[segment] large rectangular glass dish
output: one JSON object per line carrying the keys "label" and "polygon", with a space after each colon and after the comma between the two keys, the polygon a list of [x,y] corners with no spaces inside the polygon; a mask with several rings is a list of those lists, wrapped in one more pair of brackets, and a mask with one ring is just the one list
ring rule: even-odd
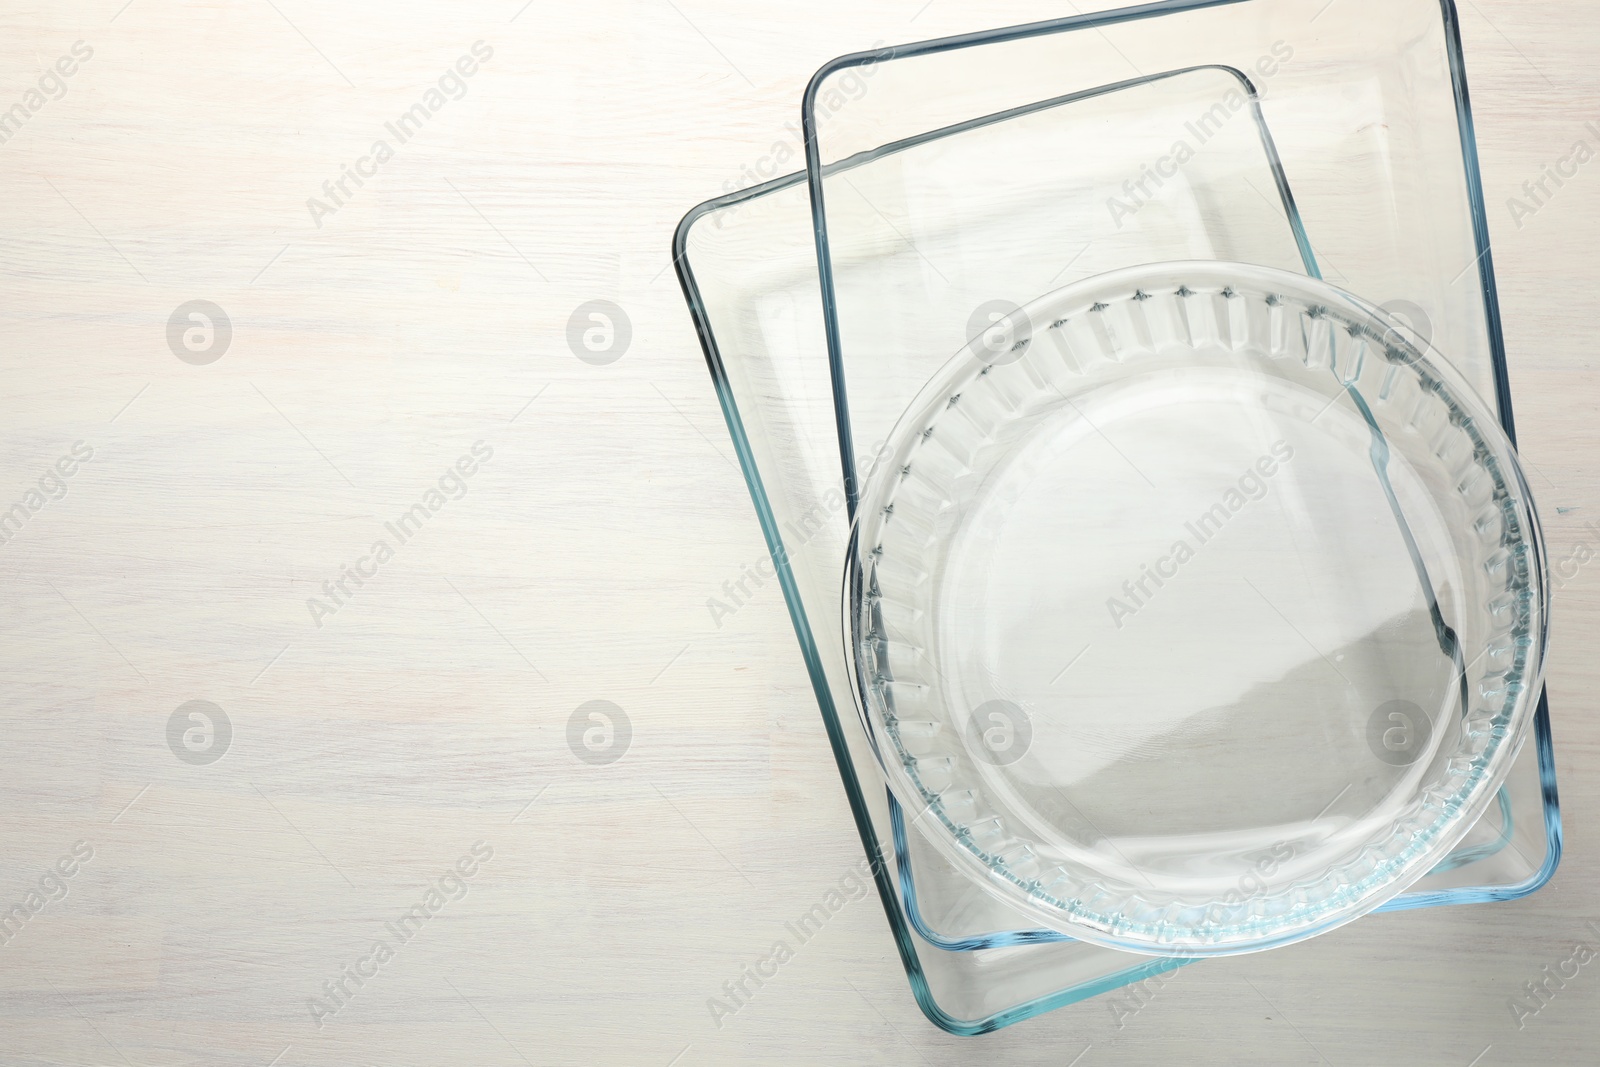
{"label": "large rectangular glass dish", "polygon": [[[848,535],[843,493],[837,472],[832,405],[802,175],[797,174],[698,206],[683,220],[675,245],[677,264],[728,427],[748,483],[867,854],[880,860],[877,887],[918,1003],[933,1022],[954,1033],[976,1034],[1172,969],[1180,963],[1074,944],[1052,931],[1025,928],[905,829],[906,817],[885,790],[868,735],[851,708],[838,599]],[[1498,809],[1475,829],[1454,858],[1385,910],[1511,898],[1529,893],[1549,878],[1560,850],[1549,717],[1540,713],[1534,746],[1524,750]]]}

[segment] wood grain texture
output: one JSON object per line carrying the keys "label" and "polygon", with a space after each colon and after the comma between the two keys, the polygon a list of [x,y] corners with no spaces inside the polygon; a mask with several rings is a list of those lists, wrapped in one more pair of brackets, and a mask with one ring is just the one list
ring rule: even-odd
{"label": "wood grain texture", "polygon": [[[705,1004],[860,855],[781,598],[770,585],[719,627],[704,604],[763,549],[666,252],[675,221],[788,139],[804,81],[829,56],[869,46],[1062,15],[1072,4],[821,0],[780,9],[720,0],[615,0],[589,5],[76,0],[0,7],[0,110],[82,41],[94,52],[0,150],[0,509],[25,496],[79,440],[94,454],[0,551],[0,907],[21,901],[82,840],[94,853],[0,950],[0,1064],[240,1065],[973,1063],[1528,1064],[1595,1063],[1600,962],[1585,968],[1519,1031],[1506,1002],[1583,942],[1600,947],[1596,690],[1600,567],[1586,567],[1560,589],[1550,676],[1568,851],[1554,882],[1526,901],[1370,917],[1309,944],[1185,970],[1125,1027],[1093,1000],[973,1042],[943,1036],[919,1016],[876,902],[847,907],[733,1018],[714,1026]],[[1519,227],[1502,205],[1600,117],[1600,16],[1578,0],[1461,0],[1521,436],[1556,559],[1600,542],[1594,332],[1600,162]],[[447,104],[320,220],[307,207],[480,40],[493,50]],[[202,368],[173,358],[168,316],[191,299],[225,308],[234,332],[224,357]],[[596,367],[568,350],[567,319],[594,298],[623,306],[633,333],[622,359]],[[179,760],[168,743],[168,719],[189,700],[213,701],[232,724],[226,757],[205,766]],[[575,710],[596,699],[624,709],[632,741],[614,764],[583,763],[567,743]],[[307,1004],[356,962],[372,972],[320,1026]],[[323,590],[383,539],[394,552],[337,600]],[[402,544],[387,528],[434,489],[446,502]],[[404,942],[388,926],[442,887],[443,905]],[[459,482],[447,478],[478,441],[493,454]]]}

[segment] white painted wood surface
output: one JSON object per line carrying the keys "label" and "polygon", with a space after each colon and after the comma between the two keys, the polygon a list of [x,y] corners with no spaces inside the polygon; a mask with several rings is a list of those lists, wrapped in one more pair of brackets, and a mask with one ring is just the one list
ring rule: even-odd
{"label": "white painted wood surface", "polygon": [[[1551,886],[1519,903],[1374,916],[1309,944],[1186,970],[1124,1027],[1093,1000],[973,1042],[936,1032],[915,1008],[876,901],[848,906],[720,1029],[705,1003],[859,859],[857,843],[778,591],[770,585],[718,628],[705,603],[764,551],[666,254],[674,222],[791,137],[800,87],[824,59],[883,40],[907,40],[1069,13],[1071,4],[824,0],[783,9],[718,0],[616,0],[592,5],[77,0],[0,9],[0,109],[42,98],[1,148],[0,509],[41,494],[0,554],[0,906],[42,904],[0,948],[0,1064],[147,1065],[940,1063],[1546,1064],[1596,1062],[1600,963],[1584,967],[1519,1031],[1507,1001],[1585,944],[1600,947],[1595,700],[1600,568],[1584,567],[1560,589],[1551,682],[1568,852]],[[1464,27],[1522,437],[1557,560],[1600,540],[1593,332],[1600,163],[1590,164],[1520,228],[1503,205],[1600,119],[1600,15],[1577,0],[1462,0]],[[568,316],[595,298],[626,309],[632,340],[616,362],[592,366],[568,350]],[[227,351],[204,367],[174,358],[167,318],[188,300],[214,301],[233,324]],[[575,709],[599,699],[625,709],[632,739],[616,763],[582,763],[566,740]],[[225,757],[207,765],[178,759],[168,721],[189,700],[213,701],[232,724]],[[386,130],[482,40],[460,90],[406,143]],[[320,1025],[307,1004],[350,966],[368,975]],[[387,528],[442,482],[443,504],[403,542]],[[94,454],[59,482],[49,472],[80,441]],[[333,201],[322,187],[359,164],[367,176]],[[82,41],[70,78],[39,80]]]}

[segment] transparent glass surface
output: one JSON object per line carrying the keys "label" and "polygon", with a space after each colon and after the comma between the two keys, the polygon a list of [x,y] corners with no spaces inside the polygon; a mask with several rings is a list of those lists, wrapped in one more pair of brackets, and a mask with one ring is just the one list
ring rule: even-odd
{"label": "transparent glass surface", "polygon": [[[1332,279],[1389,313],[1380,329],[1438,348],[1510,426],[1494,292],[1453,9],[1448,3],[1359,4],[1340,9],[1249,0],[1236,4],[1168,3],[889,49],[836,60],[819,71],[806,96],[811,189],[845,480],[857,492],[861,460],[879,456],[887,432],[955,344],[980,341],[992,358],[1026,344],[1045,324],[1016,319],[1015,307],[1068,282],[1135,264],[1195,256],[1289,268]],[[1543,827],[1549,848],[1519,848],[1515,818],[1509,843],[1469,845],[1505,862],[1504,877],[1547,874],[1557,853],[1554,823]],[[1394,738],[1413,728],[1387,716],[1413,712],[1373,709]],[[1269,854],[1245,864],[1279,865]],[[941,821],[918,817],[922,833]]]}
{"label": "transparent glass surface", "polygon": [[[924,263],[923,276],[877,302],[905,338],[939,320],[934,343],[885,348],[872,358],[889,362],[909,354],[924,364],[899,374],[900,404],[882,403],[884,431],[948,353],[1038,293],[1131,262],[1209,255],[1304,270],[1383,302],[1421,340],[1433,337],[1511,426],[1487,243],[1453,9],[1449,4],[1356,5],[1353,17],[1309,7],[1251,2],[1251,15],[1161,30],[1160,20],[1216,5],[1162,4],[845,57],[823,69],[806,101],[814,158],[828,152],[827,183],[957,126],[964,130],[1115,90],[1168,82],[1146,99],[1180,101],[1207,77],[1219,86],[1247,80],[1261,107],[1227,108],[1226,91],[1194,115],[1207,142],[1220,137],[1249,151],[1202,157],[1202,137],[1188,135],[1191,156],[1214,175],[1245,176],[1269,226],[1248,223],[1238,198],[1207,199],[1180,181],[1145,179],[1132,214],[1101,201],[1107,238],[1132,227],[1169,243],[1159,255],[1074,263],[1073,256],[1098,254],[1068,228],[1049,231],[1069,239],[1050,268],[1007,250],[1030,237],[1003,226],[963,243],[960,251],[1021,272],[1019,284],[985,283],[940,303],[937,285],[970,280]],[[838,583],[848,528],[835,431],[852,427],[838,410],[841,335],[817,295],[819,260],[808,238],[805,196],[790,177],[695,208],[678,230],[678,269],[786,596],[868,854],[883,858],[878,886],[917,1000],[934,1023],[959,1034],[993,1029],[1181,962],[1058,943],[1064,935],[1038,927],[960,872],[917,831],[884,793],[870,738],[849,710]],[[1548,881],[1560,854],[1560,833],[1548,715],[1541,706],[1534,724],[1536,743],[1523,752],[1494,805],[1432,873],[1384,910],[1516,897]],[[869,258],[918,244],[938,219],[891,213]],[[1174,147],[1114,176],[1115,185],[1172,168]],[[886,77],[897,61],[943,56],[932,76]],[[1087,214],[1064,195],[1028,217],[1033,225],[1054,224],[1052,210]],[[997,155],[987,178],[1017,190],[1017,166]],[[1159,220],[1205,223],[1209,250]],[[1132,118],[1154,128],[1176,116],[1171,104]],[[1298,209],[1309,201],[1317,217],[1308,236]],[[1044,950],[1074,947],[1105,955],[1054,955]],[[959,211],[960,196],[943,196],[940,211]],[[968,234],[984,217],[978,211],[959,221]],[[1099,151],[1088,143],[1069,147],[1084,159]],[[1271,59],[1280,39],[1295,55]],[[868,460],[885,439],[866,437]],[[836,265],[824,241],[820,269]],[[1373,37],[1372,26],[1399,30],[1389,38]],[[1461,250],[1460,266],[1440,269]]]}
{"label": "transparent glass surface", "polygon": [[1199,262],[1129,268],[1067,287],[1007,317],[1004,332],[1026,338],[1000,350],[976,337],[915,399],[864,481],[851,609],[860,685],[893,787],[949,857],[1046,926],[1113,946],[1188,955],[1264,948],[1313,935],[1370,910],[1434,868],[1491,803],[1533,715],[1542,667],[1547,592],[1536,521],[1510,445],[1476,395],[1441,359],[1410,346],[1377,311],[1312,278],[1238,264]]}
{"label": "transparent glass surface", "polygon": [[[955,1033],[983,1032],[1169,969],[1182,961],[1138,956],[1090,945],[1057,945],[1066,935],[1028,925],[1026,918],[964,875],[915,832],[906,835],[896,802],[885,795],[880,765],[861,722],[851,712],[837,578],[846,556],[849,525],[838,475],[832,404],[808,209],[801,176],[701,205],[687,216],[678,234],[678,266],[717,390],[770,548],[783,578],[786,600],[868,855],[885,858],[877,885],[916,998],[932,1022]],[[1491,809],[1442,868],[1385,907],[1412,907],[1519,896],[1544,883],[1554,865],[1559,838],[1548,718],[1539,717],[1536,746],[1524,751],[1504,791],[1508,803]]]}

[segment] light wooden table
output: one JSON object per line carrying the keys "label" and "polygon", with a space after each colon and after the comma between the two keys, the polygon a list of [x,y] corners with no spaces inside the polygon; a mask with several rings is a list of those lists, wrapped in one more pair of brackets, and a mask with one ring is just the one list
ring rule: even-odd
{"label": "light wooden table", "polygon": [[[1600,963],[1586,967],[1519,1032],[1507,1001],[1583,943],[1600,948],[1594,720],[1600,569],[1587,567],[1561,590],[1551,680],[1568,851],[1553,884],[1522,902],[1372,917],[1306,945],[1183,972],[1125,1027],[1093,1000],[973,1042],[936,1032],[915,1009],[876,901],[848,906],[733,1018],[716,1027],[705,1004],[860,856],[780,595],[770,585],[718,628],[704,605],[763,550],[666,253],[674,222],[792,135],[799,89],[823,59],[858,48],[1070,13],[1069,3],[821,0],[779,11],[725,0],[617,0],[587,5],[72,0],[0,10],[0,109],[25,106],[1,150],[0,509],[40,494],[0,553],[0,905],[41,904],[0,948],[0,1064],[139,1065],[966,1063],[1550,1064],[1595,1062]],[[1600,119],[1600,17],[1585,3],[1463,0],[1464,25],[1522,437],[1557,556],[1600,541],[1593,333],[1600,162],[1519,229],[1499,206]],[[622,358],[602,365],[574,357],[566,324],[591,299],[622,306],[632,329]],[[590,701],[611,701],[616,762],[584,763],[568,744],[573,717]],[[224,309],[232,335],[196,333],[169,346],[169,316],[196,299]],[[388,132],[450,70],[443,102],[420,131]]]}

